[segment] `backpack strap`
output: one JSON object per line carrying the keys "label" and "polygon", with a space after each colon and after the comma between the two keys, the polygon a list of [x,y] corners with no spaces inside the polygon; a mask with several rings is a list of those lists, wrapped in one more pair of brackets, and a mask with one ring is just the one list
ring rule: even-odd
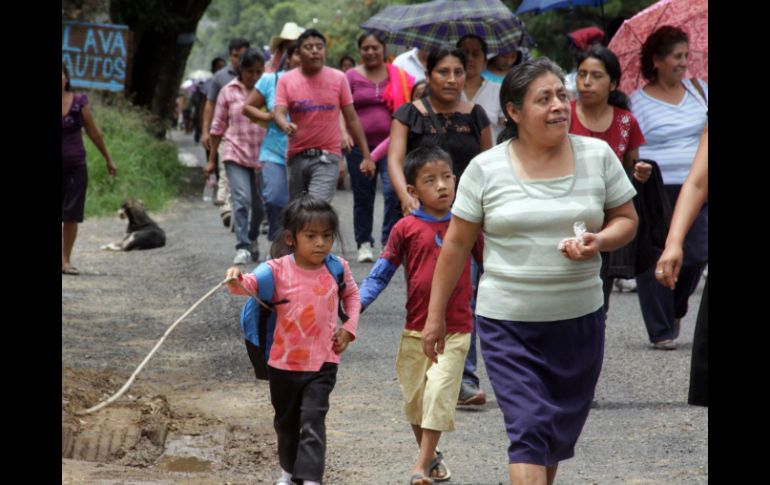
{"label": "backpack strap", "polygon": [[335,279],[338,286],[338,315],[344,324],[349,320],[349,316],[344,312],[342,304],[343,295],[346,288],[346,284],[344,276],[344,267],[338,257],[330,253],[326,257],[324,262],[327,268]]}
{"label": "backpack strap", "polygon": [[258,285],[257,298],[267,305],[270,309],[270,311],[264,308],[259,309],[259,316],[257,328],[257,334],[260,345],[265,353],[265,359],[269,359],[267,332],[268,320],[273,308],[274,282],[272,268],[264,262],[259,264],[253,272],[256,276]]}

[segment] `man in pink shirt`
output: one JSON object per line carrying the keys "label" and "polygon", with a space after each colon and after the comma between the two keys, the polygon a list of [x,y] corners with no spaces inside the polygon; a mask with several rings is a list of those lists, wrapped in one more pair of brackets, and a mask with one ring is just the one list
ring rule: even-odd
{"label": "man in pink shirt", "polygon": [[[301,60],[301,68],[290,71],[280,78],[277,87],[275,106],[275,124],[289,136],[287,159],[290,199],[294,199],[305,191],[328,202],[332,201],[337,186],[338,166],[342,156],[341,149],[342,138],[340,130],[339,116],[341,112],[357,146],[361,148],[364,160],[373,164],[360,121],[353,105],[353,99],[347,80],[342,72],[325,66],[325,37],[318,30],[308,29],[297,39]],[[287,112],[291,117],[291,123],[286,118]]]}

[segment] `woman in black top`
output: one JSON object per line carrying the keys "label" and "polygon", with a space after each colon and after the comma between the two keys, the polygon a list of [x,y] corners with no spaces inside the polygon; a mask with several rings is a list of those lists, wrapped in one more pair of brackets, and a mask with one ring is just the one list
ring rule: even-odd
{"label": "woman in black top", "polygon": [[403,214],[407,215],[419,207],[419,201],[408,194],[403,169],[404,160],[407,153],[420,146],[439,145],[451,155],[454,173],[459,180],[465,168],[473,157],[493,146],[490,123],[482,107],[460,99],[465,79],[466,57],[460,49],[443,48],[430,54],[427,63],[428,96],[412,103],[403,104],[393,115],[388,154],[388,172],[393,186],[400,201]]}

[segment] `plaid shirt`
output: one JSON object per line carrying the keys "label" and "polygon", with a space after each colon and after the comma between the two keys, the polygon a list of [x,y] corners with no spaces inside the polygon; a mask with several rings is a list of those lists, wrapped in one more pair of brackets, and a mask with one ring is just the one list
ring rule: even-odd
{"label": "plaid shirt", "polygon": [[265,130],[257,124],[252,122],[245,116],[241,112],[249,93],[236,77],[222,88],[217,98],[215,111],[210,131],[210,135],[223,136],[223,141],[220,152],[220,159],[224,161],[232,161],[242,166],[254,168],[261,168],[261,164],[258,159],[261,144],[265,134]]}

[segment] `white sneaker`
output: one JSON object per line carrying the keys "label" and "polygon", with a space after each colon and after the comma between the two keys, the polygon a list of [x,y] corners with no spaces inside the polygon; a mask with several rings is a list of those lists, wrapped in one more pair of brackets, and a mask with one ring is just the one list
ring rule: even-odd
{"label": "white sneaker", "polygon": [[636,292],[637,286],[635,279],[615,279],[614,285],[619,292]]}
{"label": "white sneaker", "polygon": [[251,262],[251,252],[247,249],[237,249],[233,262],[233,263],[237,265],[242,265],[247,264]]}
{"label": "white sneaker", "polygon": [[357,260],[359,263],[368,262],[375,262],[374,256],[371,245],[363,244],[358,250],[358,255]]}

